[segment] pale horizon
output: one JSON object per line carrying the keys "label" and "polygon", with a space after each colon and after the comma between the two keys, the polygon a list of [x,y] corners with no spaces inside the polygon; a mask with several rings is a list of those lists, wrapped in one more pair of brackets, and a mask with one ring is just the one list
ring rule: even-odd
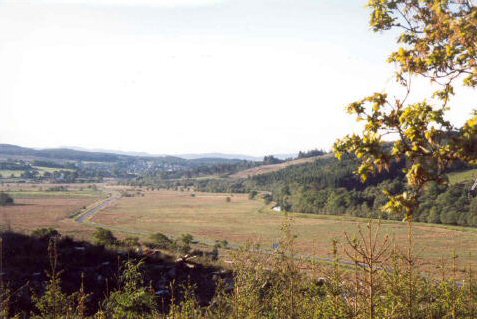
{"label": "pale horizon", "polygon": [[[348,103],[378,91],[394,90],[393,67],[386,63],[386,58],[395,46],[395,35],[370,32],[365,1],[261,0],[120,0],[34,0],[28,1],[0,1],[0,143],[39,148],[73,147],[159,154],[223,153],[255,156],[296,153],[300,150],[323,149],[329,150],[336,139],[359,129],[358,124],[343,110]],[[458,92],[450,118],[455,125],[461,125],[473,108],[477,92],[468,89]],[[428,91],[423,84],[417,95],[424,95]]]}

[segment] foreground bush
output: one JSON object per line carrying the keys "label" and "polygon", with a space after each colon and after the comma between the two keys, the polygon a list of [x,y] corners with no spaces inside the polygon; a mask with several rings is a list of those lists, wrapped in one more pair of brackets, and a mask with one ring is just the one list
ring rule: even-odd
{"label": "foreground bush", "polygon": [[[388,319],[467,318],[477,318],[477,287],[473,279],[474,275],[471,266],[465,271],[465,281],[458,281],[457,270],[458,256],[454,255],[448,268],[442,267],[440,280],[428,274],[423,273],[413,249],[412,223],[409,229],[409,242],[399,246],[382,233],[378,223],[370,223],[353,236],[345,235],[341,244],[336,241],[332,243],[332,256],[328,264],[319,264],[299,259],[295,252],[295,239],[288,221],[283,227],[283,237],[272,254],[264,253],[258,245],[249,244],[233,254],[233,278],[216,277],[217,288],[211,301],[206,303],[198,297],[199,288],[193,284],[185,285],[175,283],[157,290],[154,283],[146,281],[143,269],[145,265],[143,261],[126,260],[120,269],[117,286],[111,286],[100,305],[100,310],[89,318],[233,318],[237,319],[248,318],[314,318],[318,319],[333,318],[384,318]],[[52,237],[48,251],[51,265],[45,290],[34,297],[36,307],[31,314],[37,318],[86,318],[88,299],[92,296],[81,286],[78,292],[66,293],[61,288],[61,278],[64,274],[59,270],[56,249],[57,237]],[[9,318],[8,305],[16,300],[2,282],[0,296],[3,313],[2,318]]]}
{"label": "foreground bush", "polygon": [[141,317],[151,315],[157,307],[154,293],[151,289],[147,289],[144,285],[144,279],[141,270],[144,262],[135,263],[131,261],[127,261],[124,265],[121,277],[120,278],[120,286],[116,291],[112,292],[105,302],[105,312],[109,315],[115,318],[128,318],[132,319]]}

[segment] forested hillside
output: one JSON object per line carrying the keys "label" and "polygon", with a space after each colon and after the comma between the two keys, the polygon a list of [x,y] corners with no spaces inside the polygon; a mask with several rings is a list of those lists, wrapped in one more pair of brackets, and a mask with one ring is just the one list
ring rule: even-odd
{"label": "forested hillside", "polygon": [[[385,193],[396,194],[401,193],[406,190],[403,169],[402,165],[395,164],[389,171],[370,178],[366,183],[362,183],[357,176],[353,174],[357,167],[357,161],[349,159],[341,162],[331,158],[299,166],[292,166],[277,172],[253,177],[249,182],[251,187],[272,192],[274,200],[283,208],[292,211],[308,213],[337,214],[345,214],[363,217],[377,217],[399,219],[404,216],[383,214],[379,208],[386,203],[387,197]],[[430,184],[425,190],[420,199],[421,204],[415,215],[416,220],[422,222],[477,226],[477,199],[469,195],[472,179],[457,183],[444,185]]]}
{"label": "forested hillside", "polygon": [[[321,214],[348,215],[362,217],[380,217],[386,219],[403,219],[402,215],[382,213],[380,209],[388,200],[386,193],[393,195],[406,191],[406,185],[403,162],[393,164],[388,171],[384,171],[371,177],[364,183],[353,173],[358,167],[357,160],[349,158],[342,161],[327,156],[319,158],[313,162],[300,165],[289,166],[277,171],[253,176],[243,179],[193,179],[160,183],[159,185],[169,187],[192,187],[197,190],[211,192],[239,192],[266,191],[272,193],[272,199],[283,209],[295,212]],[[454,182],[441,185],[430,183],[425,189],[420,199],[421,204],[415,215],[415,220],[421,222],[437,223],[468,226],[477,226],[477,198],[470,196],[470,189],[473,182],[472,167],[458,163],[454,165],[450,173]],[[462,179],[456,179],[455,176],[462,176]]]}

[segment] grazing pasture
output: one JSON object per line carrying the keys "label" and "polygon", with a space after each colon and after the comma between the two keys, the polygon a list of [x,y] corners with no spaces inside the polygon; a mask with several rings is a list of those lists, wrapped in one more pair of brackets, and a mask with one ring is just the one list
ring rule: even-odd
{"label": "grazing pasture", "polygon": [[[247,194],[218,194],[181,192],[160,190],[162,191],[146,191],[144,197],[134,197],[122,198],[113,205],[97,213],[91,220],[95,224],[108,227],[117,232],[134,233],[145,236],[155,232],[161,232],[170,236],[177,237],[184,233],[189,233],[202,242],[210,245],[217,240],[227,240],[234,248],[248,241],[260,243],[263,250],[270,250],[280,237],[280,228],[285,219],[283,213],[274,212],[260,200],[249,200]],[[477,229],[417,223],[414,228],[416,249],[425,265],[431,262],[439,264],[442,257],[448,260],[454,251],[460,256],[459,261],[462,266],[476,262],[477,250]],[[361,226],[365,229],[367,221],[363,219],[322,215],[298,214],[290,214],[293,219],[293,232],[297,235],[296,246],[297,252],[302,256],[318,256],[326,258],[331,250],[331,242],[334,238],[344,245],[344,233],[355,234]],[[406,223],[387,221],[382,223],[382,233],[387,234],[399,245],[406,246],[408,230]],[[231,198],[230,202],[225,201],[227,197]]]}

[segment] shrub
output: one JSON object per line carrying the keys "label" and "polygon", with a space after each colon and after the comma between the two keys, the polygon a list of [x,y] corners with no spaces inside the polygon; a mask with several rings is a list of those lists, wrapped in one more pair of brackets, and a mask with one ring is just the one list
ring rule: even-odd
{"label": "shrub", "polygon": [[219,256],[219,249],[218,251],[219,245],[217,244],[215,244],[210,254],[210,258],[215,261],[218,260]]}
{"label": "shrub", "polygon": [[93,235],[94,242],[100,245],[113,245],[117,243],[117,239],[110,230],[105,229],[100,227],[98,227]]}
{"label": "shrub", "polygon": [[128,237],[123,240],[123,244],[128,247],[136,247],[140,246],[139,238],[137,237]]}
{"label": "shrub", "polygon": [[216,240],[215,245],[216,246],[219,248],[227,248],[228,246],[228,241],[226,240],[220,240],[222,241]]}
{"label": "shrub", "polygon": [[37,229],[32,232],[32,236],[42,239],[50,239],[54,237],[57,237],[61,235],[56,229],[50,227],[48,228],[39,228]]}
{"label": "shrub", "polygon": [[269,205],[267,204],[271,203],[272,199],[272,195],[267,193],[267,194],[264,195],[263,198],[266,205]]}
{"label": "shrub", "polygon": [[14,202],[13,198],[8,194],[3,192],[0,192],[0,206],[4,206],[13,204]]}
{"label": "shrub", "polygon": [[64,318],[73,317],[74,301],[76,297],[76,294],[68,295],[62,291],[61,286],[60,271],[59,273],[57,267],[58,263],[57,244],[55,239],[52,239],[49,244],[48,251],[50,262],[50,270],[48,273],[49,280],[46,285],[45,291],[41,297],[37,296],[33,296],[33,300],[37,309],[41,316],[34,316],[34,318]]}
{"label": "shrub", "polygon": [[179,248],[182,253],[189,253],[191,249],[191,244],[193,241],[193,236],[190,234],[182,234],[180,240],[181,244]]}
{"label": "shrub", "polygon": [[170,249],[173,243],[172,240],[165,235],[161,233],[154,233],[149,237],[151,245],[156,248],[166,249]]}
{"label": "shrub", "polygon": [[149,317],[146,315],[151,315],[156,307],[156,303],[154,293],[144,285],[144,281],[142,272],[143,262],[136,263],[132,261],[128,261],[124,264],[122,274],[120,278],[121,285],[119,289],[111,293],[105,303],[105,308],[112,318],[132,318],[130,319]]}
{"label": "shrub", "polygon": [[45,190],[48,192],[64,192],[68,191],[68,188],[64,186],[53,186],[55,187],[51,187]]}
{"label": "shrub", "polygon": [[186,234],[182,234],[181,237],[181,242],[184,244],[190,245],[192,243],[194,239],[192,235],[188,233]]}

